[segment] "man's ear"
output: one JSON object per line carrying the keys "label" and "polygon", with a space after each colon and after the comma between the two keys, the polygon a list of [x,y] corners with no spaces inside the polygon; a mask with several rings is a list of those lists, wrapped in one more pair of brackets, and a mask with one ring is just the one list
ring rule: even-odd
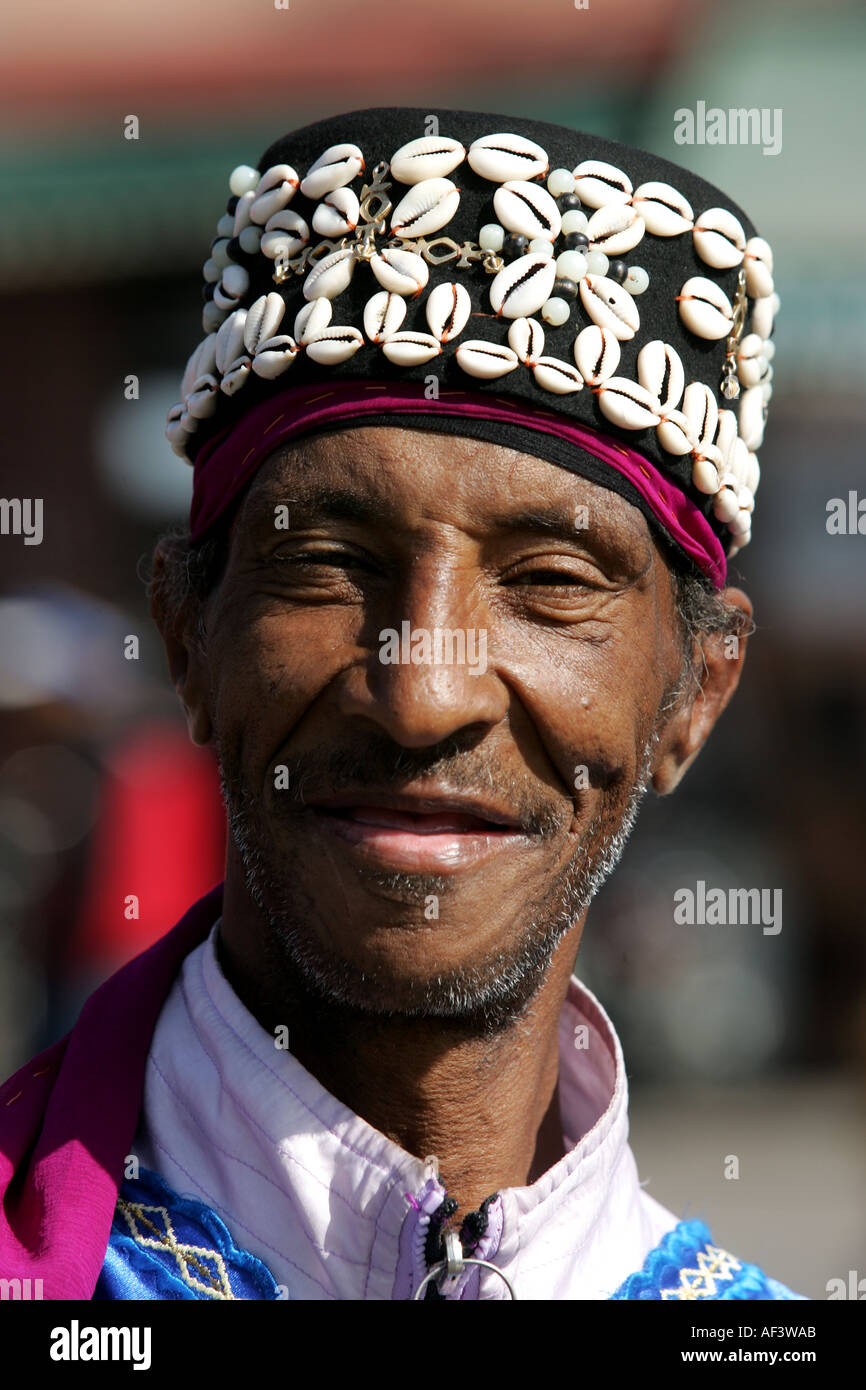
{"label": "man's ear", "polygon": [[198,639],[199,599],[188,594],[179,599],[171,579],[172,570],[178,559],[176,549],[179,541],[164,537],[157,542],[153,557],[150,591],[150,611],[162,637],[166,652],[171,679],[184,711],[190,738],[195,744],[208,745],[212,737],[212,728],[206,695],[207,687],[203,654]]}
{"label": "man's ear", "polygon": [[653,789],[662,796],[673,791],[698,755],[738,685],[745,657],[753,606],[744,591],[729,587],[719,596],[746,614],[745,635],[733,636],[711,633],[705,635],[696,654],[698,687],[694,688],[672,715],[660,737],[651,782]]}

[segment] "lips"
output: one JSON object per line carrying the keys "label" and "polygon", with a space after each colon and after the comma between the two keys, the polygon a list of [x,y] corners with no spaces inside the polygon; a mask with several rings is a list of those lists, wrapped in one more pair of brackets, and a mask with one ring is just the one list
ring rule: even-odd
{"label": "lips", "polygon": [[514,828],[470,813],[449,811],[415,812],[400,811],[385,806],[365,805],[317,808],[326,814],[352,820],[360,824],[405,831],[415,834],[433,834],[451,832],[460,834],[477,833],[490,833]]}
{"label": "lips", "polygon": [[485,800],[448,795],[415,796],[368,792],[349,793],[308,803],[310,809],[372,825],[407,830],[417,833],[434,833],[440,830],[460,833],[485,832],[500,830],[519,831],[523,828],[519,818],[506,809]]}

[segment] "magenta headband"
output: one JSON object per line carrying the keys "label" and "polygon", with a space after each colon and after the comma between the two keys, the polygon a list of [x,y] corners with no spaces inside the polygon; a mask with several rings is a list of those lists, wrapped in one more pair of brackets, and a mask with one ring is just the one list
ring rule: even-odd
{"label": "magenta headband", "polygon": [[678,487],[638,452],[619,441],[557,413],[485,393],[459,390],[442,391],[438,400],[425,398],[423,384],[347,380],[330,384],[322,381],[294,386],[252,408],[235,424],[208,440],[195,459],[190,526],[192,541],[200,541],[253,477],[261,463],[284,441],[368,417],[425,414],[526,427],[560,439],[613,468],[640,496],[662,528],[717,589],[725,583],[726,561],[722,545],[702,512]]}

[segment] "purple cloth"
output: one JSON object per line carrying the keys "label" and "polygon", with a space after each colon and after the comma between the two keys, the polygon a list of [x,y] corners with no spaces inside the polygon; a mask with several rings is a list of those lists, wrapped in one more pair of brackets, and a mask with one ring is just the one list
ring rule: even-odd
{"label": "purple cloth", "polygon": [[26,1064],[0,1088],[0,1278],[40,1278],[45,1300],[91,1299],[103,1264],[118,1191],[137,1128],[148,1054],[158,1015],[186,955],[204,940],[222,908],[222,883],[195,904],[169,933],[117,972],[88,999],[75,1026],[65,1038]]}

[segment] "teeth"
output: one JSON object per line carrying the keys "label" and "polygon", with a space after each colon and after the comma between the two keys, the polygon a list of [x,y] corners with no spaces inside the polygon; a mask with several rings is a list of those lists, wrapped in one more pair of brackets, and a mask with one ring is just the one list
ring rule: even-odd
{"label": "teeth", "polygon": [[533,375],[539,386],[548,391],[558,394],[572,393],[582,389],[583,379],[577,368],[566,362],[550,357],[541,357],[533,364]]}
{"label": "teeth", "polygon": [[421,292],[428,282],[429,271],[426,263],[420,255],[407,250],[385,246],[381,252],[372,256],[370,260],[370,265],[376,278],[385,290],[413,297]]}
{"label": "teeth", "polygon": [[693,226],[693,239],[696,252],[705,263],[716,269],[729,269],[740,265],[743,260],[746,243],[746,237],[740,222],[733,214],[722,208],[711,208],[701,214]]}
{"label": "teeth", "polygon": [[729,300],[719,286],[704,277],[692,277],[681,288],[679,299],[679,314],[685,326],[699,337],[710,340],[718,340],[730,334],[733,318],[733,311]]}
{"label": "teeth", "polygon": [[395,235],[407,238],[429,235],[442,229],[454,216],[460,201],[460,192],[448,178],[431,178],[415,184],[395,208],[391,221],[391,230]]}
{"label": "teeth", "polygon": [[616,336],[608,330],[592,325],[582,330],[575,340],[573,350],[576,364],[584,379],[590,386],[599,386],[614,374],[620,362],[620,347]]}
{"label": "teeth", "polygon": [[496,313],[511,318],[530,316],[539,310],[551,295],[556,277],[556,265],[553,259],[542,255],[530,254],[516,258],[497,273],[491,284],[489,294],[490,302]]}
{"label": "teeth", "polygon": [[627,341],[633,338],[640,326],[640,318],[633,296],[612,280],[596,274],[588,274],[580,283],[579,290],[582,303],[594,323],[621,341]]}
{"label": "teeth", "polygon": [[363,319],[365,335],[370,343],[380,344],[399,330],[405,317],[407,306],[406,301],[401,295],[383,290],[373,295],[366,303]]}
{"label": "teeth", "polygon": [[561,214],[555,200],[547,190],[537,184],[520,180],[514,180],[504,183],[494,194],[494,207],[499,223],[509,231],[526,236],[530,239],[542,238],[553,242],[560,233],[562,221]]}
{"label": "teeth", "polygon": [[493,182],[504,183],[510,180],[522,179],[527,180],[546,175],[549,167],[548,157],[544,149],[524,136],[506,132],[500,132],[480,137],[471,144],[467,157],[471,168],[480,176]]}
{"label": "teeth", "polygon": [[535,318],[521,317],[512,322],[508,331],[508,341],[510,346],[524,365],[533,367],[543,353],[545,339],[544,330]]}
{"label": "teeth", "polygon": [[341,363],[347,360],[364,344],[364,339],[358,329],[352,326],[332,326],[325,329],[307,344],[306,351],[308,357],[321,364],[330,365]]}
{"label": "teeth", "polygon": [[638,245],[643,238],[645,230],[644,220],[631,206],[613,203],[609,203],[596,211],[589,220],[586,233],[594,250],[600,250],[609,256],[624,255]]}
{"label": "teeth", "polygon": [[382,350],[386,358],[397,365],[410,367],[422,364],[441,354],[442,350],[440,340],[433,335],[415,331],[395,332],[382,343]]}
{"label": "teeth", "polygon": [[463,145],[456,140],[440,136],[418,137],[399,148],[390,161],[390,170],[393,177],[401,183],[414,185],[430,178],[445,177],[455,170],[467,155]]}
{"label": "teeth", "polygon": [[298,352],[298,345],[290,335],[281,335],[261,343],[252,361],[252,370],[260,377],[266,379],[274,379],[288,369],[293,363]]}
{"label": "teeth", "polygon": [[658,401],[662,412],[667,414],[678,406],[683,393],[685,381],[684,370],[680,357],[670,345],[657,339],[644,345],[638,354],[637,367],[639,381]]}
{"label": "teeth", "polygon": [[575,190],[582,203],[593,208],[599,208],[610,203],[626,203],[630,201],[634,187],[627,175],[614,166],[602,161],[589,160],[582,163],[573,170],[575,181]]}
{"label": "teeth", "polygon": [[316,200],[353,180],[365,167],[363,155],[359,147],[348,142],[329,147],[310,167],[300,185],[300,192],[309,199]]}
{"label": "teeth", "polygon": [[693,209],[686,198],[670,185],[662,182],[652,181],[643,184],[637,189],[632,199],[632,205],[643,217],[647,231],[656,236],[665,237],[675,236],[692,229],[694,221]]}
{"label": "teeth", "polygon": [[312,220],[313,229],[320,235],[329,239],[349,234],[356,228],[360,214],[360,206],[358,198],[352,189],[343,186],[327,194],[320,202],[314,212]]}
{"label": "teeth", "polygon": [[456,349],[455,356],[462,369],[472,376],[483,379],[495,379],[503,376],[517,368],[520,364],[517,354],[509,347],[482,340],[473,340],[463,344]]}
{"label": "teeth", "polygon": [[465,327],[471,312],[471,299],[465,287],[455,282],[447,282],[439,285],[429,294],[426,303],[426,314],[428,326],[435,339],[442,343],[457,337]]}

